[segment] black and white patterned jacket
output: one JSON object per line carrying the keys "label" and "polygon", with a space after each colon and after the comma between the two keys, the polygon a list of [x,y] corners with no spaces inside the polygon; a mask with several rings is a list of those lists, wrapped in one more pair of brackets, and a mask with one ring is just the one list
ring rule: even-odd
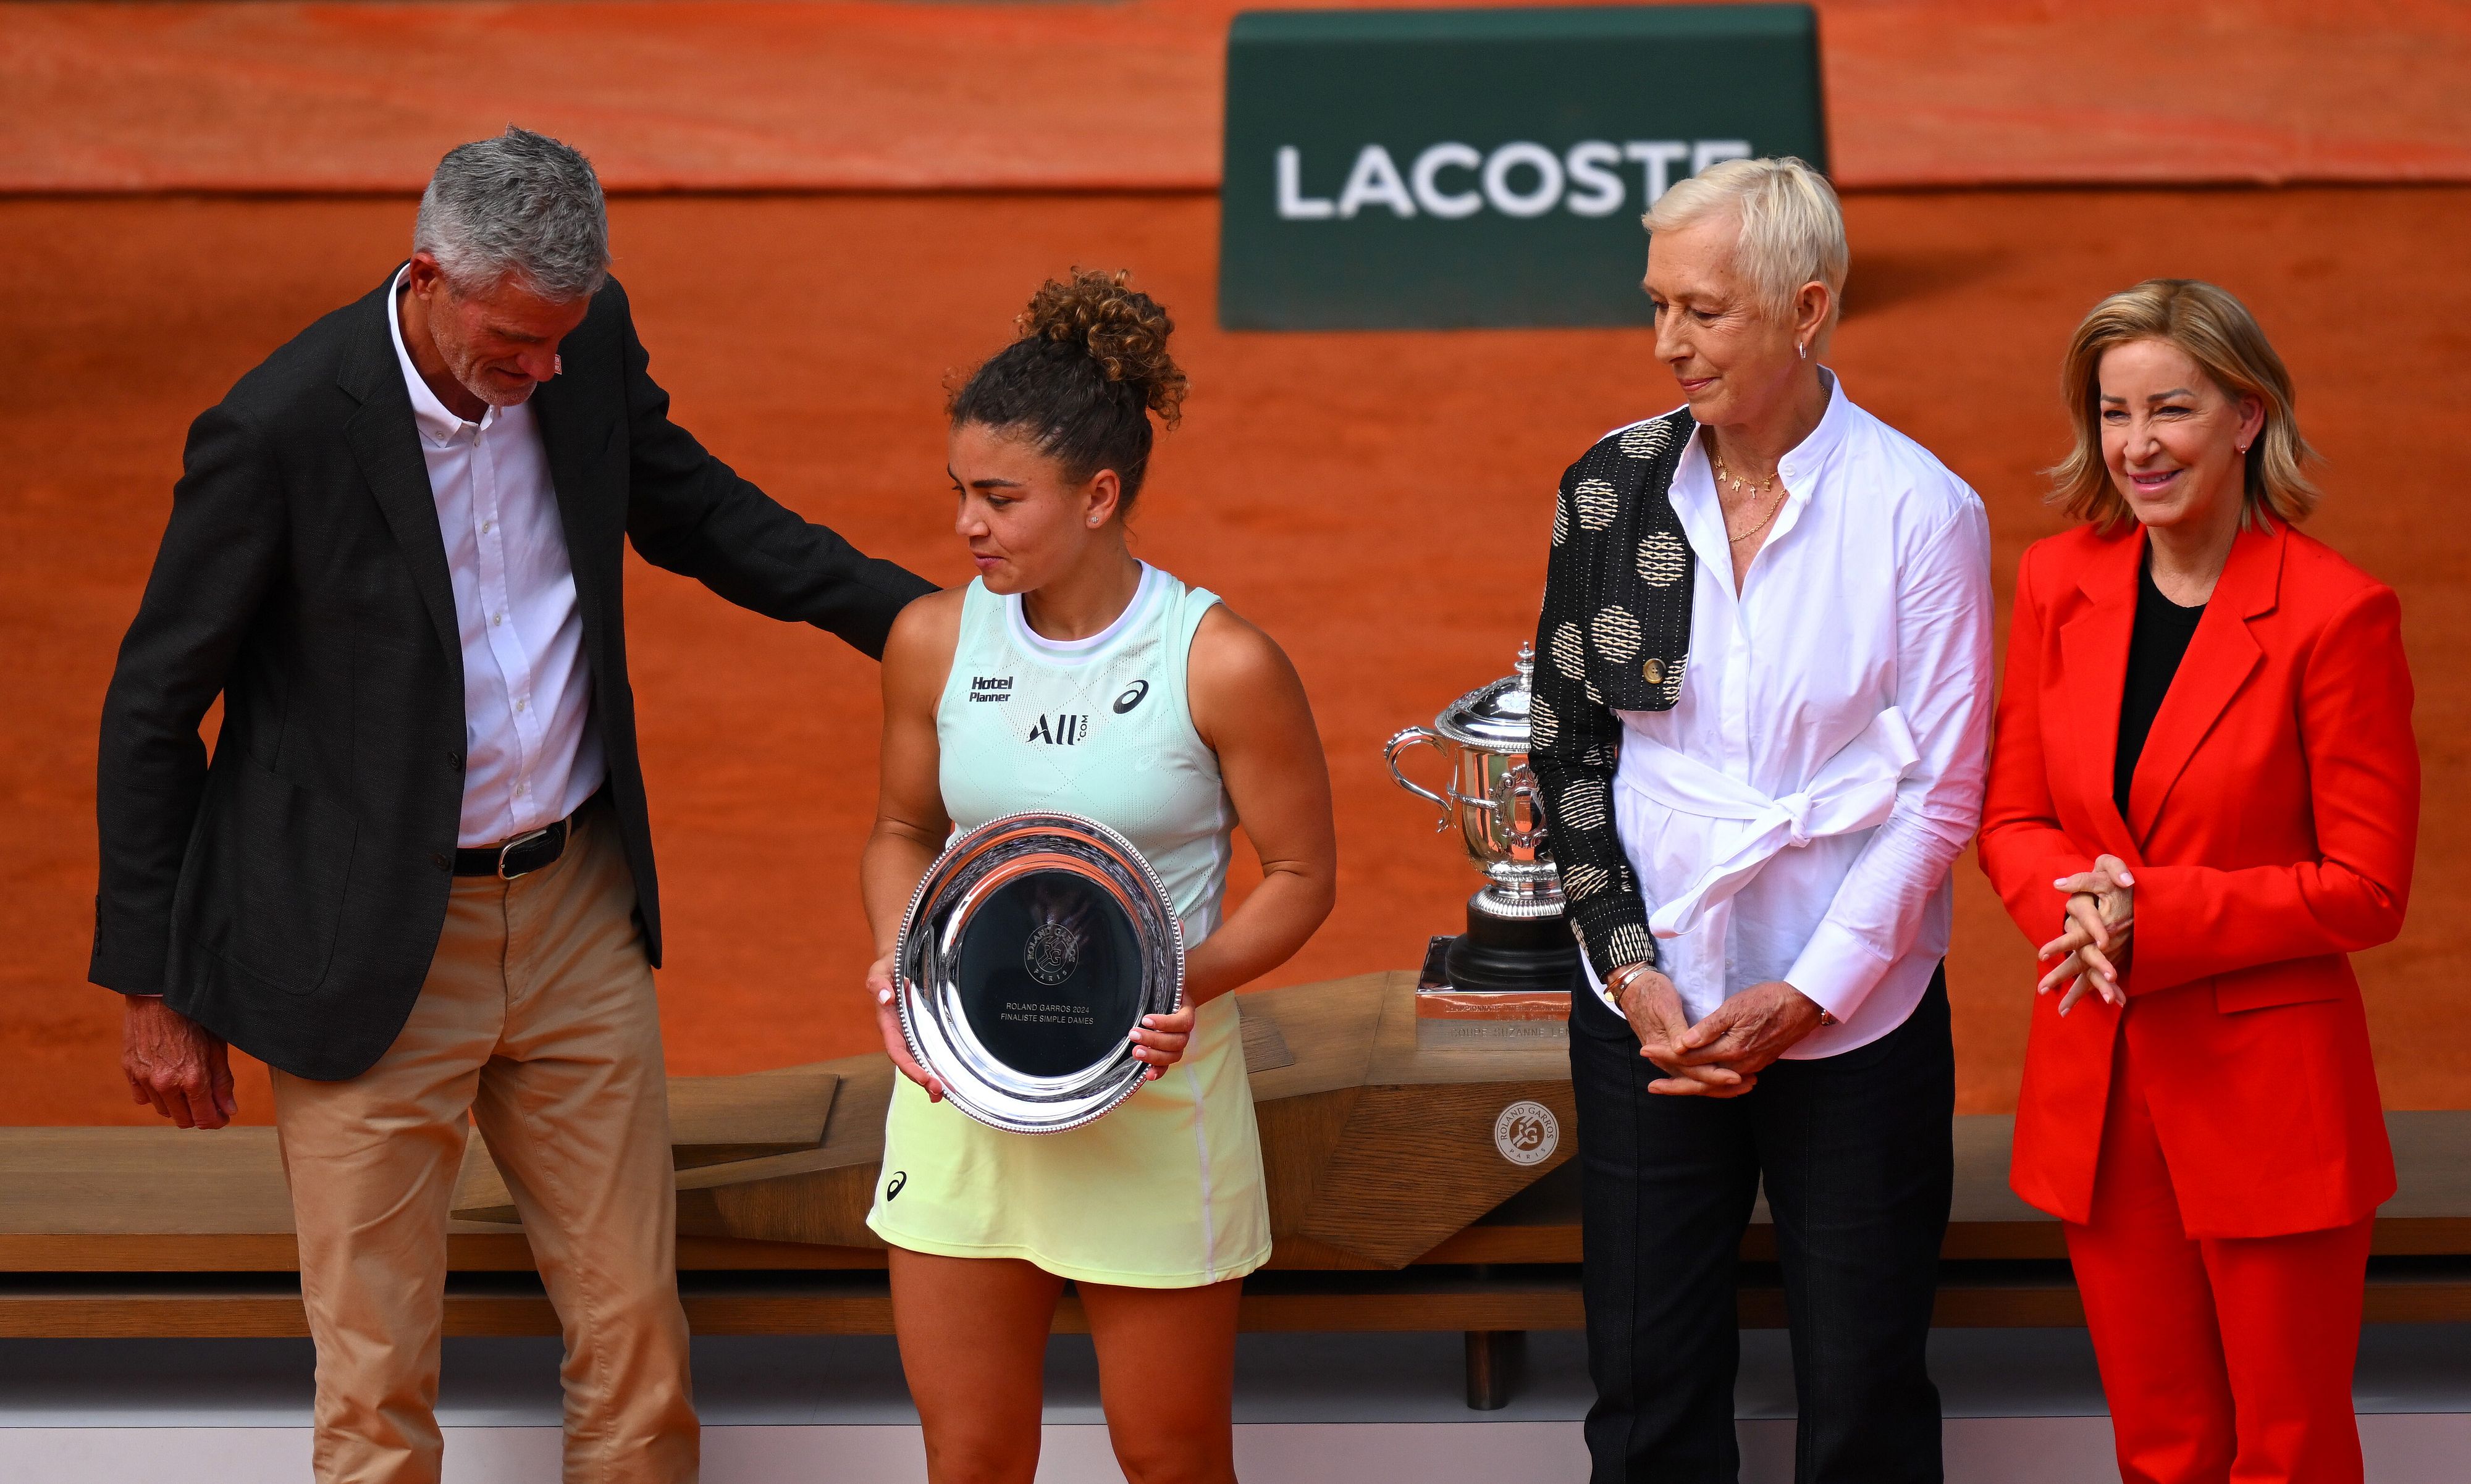
{"label": "black and white patterned jacket", "polygon": [[1669,710],[1680,698],[1688,655],[1695,559],[1668,496],[1676,469],[1697,424],[1685,408],[1617,430],[1593,445],[1562,477],[1555,516],[1532,685],[1530,764],[1541,791],[1552,853],[1569,902],[1568,920],[1600,981],[1624,963],[1658,961],[1644,904],[1614,826],[1612,792],[1623,730],[1616,710]]}

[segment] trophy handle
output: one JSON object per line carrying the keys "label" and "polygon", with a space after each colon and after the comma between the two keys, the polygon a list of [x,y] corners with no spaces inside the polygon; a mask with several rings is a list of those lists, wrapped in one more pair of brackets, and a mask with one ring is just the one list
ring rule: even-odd
{"label": "trophy handle", "polygon": [[1412,727],[1396,733],[1387,743],[1384,755],[1395,781],[1403,789],[1437,805],[1440,811],[1436,826],[1437,833],[1447,829],[1453,819],[1451,802],[1441,795],[1417,784],[1405,777],[1400,767],[1400,755],[1409,748],[1421,744],[1440,750],[1441,737],[1426,728]]}

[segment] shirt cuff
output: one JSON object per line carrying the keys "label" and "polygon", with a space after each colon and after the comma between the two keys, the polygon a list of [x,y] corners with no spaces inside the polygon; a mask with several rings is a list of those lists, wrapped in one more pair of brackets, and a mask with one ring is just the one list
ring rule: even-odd
{"label": "shirt cuff", "polygon": [[1589,956],[1583,952],[1580,956],[1580,964],[1589,989],[1595,999],[1616,1016],[1627,1018],[1609,991],[1603,976],[1599,973]]}
{"label": "shirt cuff", "polygon": [[1829,919],[1822,921],[1784,980],[1841,1023],[1849,1022],[1893,963],[1882,958],[1858,935]]}

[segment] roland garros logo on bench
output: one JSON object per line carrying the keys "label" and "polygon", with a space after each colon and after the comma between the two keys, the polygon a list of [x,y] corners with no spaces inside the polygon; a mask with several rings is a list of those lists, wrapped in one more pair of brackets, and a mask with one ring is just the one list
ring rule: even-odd
{"label": "roland garros logo on bench", "polygon": [[[1717,161],[1752,156],[1751,143],[1736,139],[1585,141],[1559,151],[1530,140],[1503,143],[1487,152],[1460,141],[1438,142],[1415,153],[1405,167],[1381,144],[1365,145],[1333,196],[1307,195],[1307,184],[1330,188],[1318,172],[1310,182],[1302,149],[1281,146],[1275,152],[1277,215],[1287,220],[1351,220],[1375,207],[1401,220],[1424,216],[1449,220],[1473,217],[1487,209],[1518,219],[1540,218],[1559,208],[1580,217],[1603,218],[1623,210],[1643,211],[1680,175],[1697,174]],[[1634,205],[1629,187],[1635,174],[1641,193]]]}
{"label": "roland garros logo on bench", "polygon": [[1510,1103],[1500,1111],[1494,1126],[1494,1141],[1502,1157],[1517,1166],[1534,1166],[1551,1157],[1559,1146],[1559,1122],[1552,1110],[1540,1102],[1523,1100]]}

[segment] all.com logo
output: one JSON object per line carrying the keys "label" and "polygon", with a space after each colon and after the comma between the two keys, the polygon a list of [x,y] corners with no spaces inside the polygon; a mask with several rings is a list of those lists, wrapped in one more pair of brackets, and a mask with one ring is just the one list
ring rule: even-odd
{"label": "all.com logo", "polygon": [[[1603,218],[1627,209],[1643,212],[1676,178],[1699,173],[1717,161],[1753,155],[1751,143],[1737,139],[1704,140],[1581,141],[1559,152],[1538,142],[1511,141],[1485,152],[1464,142],[1436,143],[1417,152],[1403,169],[1384,145],[1364,145],[1333,195],[1310,195],[1311,189],[1329,191],[1328,177],[1309,169],[1301,147],[1283,146],[1275,151],[1277,213],[1286,220],[1352,220],[1372,209],[1400,218],[1468,219],[1488,209],[1512,218],[1534,219],[1560,209],[1580,217]],[[1639,192],[1634,206],[1630,189],[1635,176]]]}

